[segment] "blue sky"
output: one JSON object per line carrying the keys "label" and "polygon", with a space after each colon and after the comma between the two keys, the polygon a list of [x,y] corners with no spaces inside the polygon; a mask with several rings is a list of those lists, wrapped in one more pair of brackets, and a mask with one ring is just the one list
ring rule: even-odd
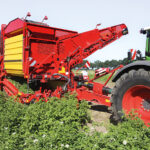
{"label": "blue sky", "polygon": [[150,7],[150,0],[123,0],[125,1],[119,0],[3,0],[1,3],[0,15],[1,14],[0,24],[6,24],[17,17],[25,17],[26,13],[30,11],[32,16],[31,17],[32,20],[41,21],[46,14],[48,17],[47,23],[51,26],[73,30],[78,31],[79,33],[90,30],[95,28],[96,24],[101,23],[102,25],[98,28],[103,28],[119,24],[124,23],[126,24],[129,30],[129,35],[125,36],[104,48],[96,52],[87,59],[90,61],[100,60],[102,61],[115,59],[119,60],[125,58],[127,55],[127,51],[132,48],[141,50],[144,55],[145,48],[145,41],[146,37],[138,32],[143,27],[150,26],[149,16],[150,12],[149,5]]}

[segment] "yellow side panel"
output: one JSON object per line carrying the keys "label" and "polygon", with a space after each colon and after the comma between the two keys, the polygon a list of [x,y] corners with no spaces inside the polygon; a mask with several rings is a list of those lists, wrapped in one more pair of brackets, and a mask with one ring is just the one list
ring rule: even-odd
{"label": "yellow side panel", "polygon": [[22,71],[18,70],[7,70],[8,75],[9,74],[12,74],[16,76],[24,76],[24,73]]}
{"label": "yellow side panel", "polygon": [[4,66],[7,73],[14,75],[23,76],[23,34],[22,34],[9,38],[5,39],[5,43],[4,60]]}
{"label": "yellow side panel", "polygon": [[22,62],[4,62],[6,71],[8,69],[19,70],[23,70]]}
{"label": "yellow side panel", "polygon": [[13,43],[23,40],[23,34],[21,34],[10,38],[7,38],[5,41],[5,45],[12,43]]}
{"label": "yellow side panel", "polygon": [[13,55],[5,55],[5,60],[17,60],[15,59],[19,60],[22,60],[22,54],[17,54]]}
{"label": "yellow side panel", "polygon": [[9,50],[5,50],[5,55],[18,54],[18,53],[21,54],[23,50],[22,51],[22,47],[18,48],[17,48]]}
{"label": "yellow side panel", "polygon": [[21,47],[22,49],[23,45],[23,42],[22,41],[18,41],[14,43],[12,43],[5,45],[5,51],[9,50],[10,51],[13,49],[20,48]]}

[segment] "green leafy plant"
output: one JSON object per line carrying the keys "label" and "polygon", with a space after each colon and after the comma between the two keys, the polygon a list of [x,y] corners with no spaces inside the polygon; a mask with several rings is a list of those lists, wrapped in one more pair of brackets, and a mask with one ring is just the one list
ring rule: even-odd
{"label": "green leafy plant", "polygon": [[41,101],[37,103],[28,106],[14,102],[11,98],[7,98],[0,92],[0,149],[3,150],[50,150],[48,149],[61,150],[69,149],[78,150],[82,149],[89,150],[139,150],[149,150],[150,146],[150,128],[145,127],[140,119],[133,120],[128,117],[124,122],[120,123],[116,126],[114,125],[110,125],[108,133],[103,134],[95,131],[92,134],[86,125],[86,123],[90,121],[90,117],[88,113],[88,106],[87,102],[83,101],[80,103],[80,107],[78,109],[77,106],[78,102],[74,95],[66,94],[63,98],[59,99],[55,98],[50,98],[47,103]]}

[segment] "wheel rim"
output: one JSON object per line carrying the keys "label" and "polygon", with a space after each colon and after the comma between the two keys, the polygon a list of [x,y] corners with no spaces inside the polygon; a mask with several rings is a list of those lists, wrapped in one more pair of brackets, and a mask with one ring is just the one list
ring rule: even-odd
{"label": "wheel rim", "polygon": [[134,111],[134,113],[138,114],[138,118],[139,116],[144,122],[147,126],[150,126],[150,125],[147,124],[150,123],[150,87],[142,85],[137,85],[135,86],[134,86],[127,90],[128,91],[124,94],[122,104],[123,109],[126,114],[128,114],[133,111]]}

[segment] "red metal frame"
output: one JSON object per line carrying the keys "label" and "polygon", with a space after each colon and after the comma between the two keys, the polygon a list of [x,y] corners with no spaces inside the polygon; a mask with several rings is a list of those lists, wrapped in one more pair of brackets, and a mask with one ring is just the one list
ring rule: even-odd
{"label": "red metal frame", "polygon": [[[83,79],[79,81],[75,80],[75,76],[71,70],[78,64],[82,63],[84,59],[99,49],[100,49],[111,43],[119,38],[124,35],[124,30],[128,30],[125,24],[122,24],[115,26],[99,30],[97,29],[78,34],[76,31],[72,31],[51,27],[43,23],[24,20],[17,18],[9,23],[6,27],[2,27],[2,31],[3,43],[4,43],[5,39],[12,37],[16,35],[23,34],[23,66],[24,78],[27,79],[27,83],[29,84],[29,81],[39,80],[41,84],[53,80],[66,81],[64,87],[59,86],[54,90],[44,89],[42,85],[40,86],[38,91],[35,92],[35,94],[26,94],[19,92],[17,88],[15,88],[13,84],[6,79],[6,76],[14,76],[11,74],[7,74],[7,70],[4,70],[4,63],[3,59],[4,55],[4,44],[3,45],[3,54],[1,54],[1,59],[0,64],[1,68],[0,73],[1,73],[0,80],[1,89],[5,90],[10,96],[12,95],[17,96],[22,103],[29,103],[34,100],[34,101],[38,101],[42,97],[46,102],[48,97],[53,96],[61,97],[64,92],[69,91],[76,91],[78,99],[80,100],[84,99],[93,102],[104,105],[109,106],[111,105],[109,98],[108,93],[104,93],[104,89],[107,88],[106,85],[116,70],[121,68],[121,66],[109,72],[111,74],[105,84],[93,82],[95,79],[107,74],[107,73],[101,75],[91,80],[87,81]],[[87,86],[92,86],[92,90]],[[79,88],[78,84],[82,84]]]}
{"label": "red metal frame", "polygon": [[[79,101],[83,99],[88,101],[97,103],[101,105],[111,106],[110,98],[111,97],[107,95],[111,93],[109,93],[107,94],[103,92],[103,90],[106,86],[109,81],[115,72],[117,70],[122,68],[124,66],[122,65],[121,65],[119,66],[118,67],[114,69],[99,75],[100,76],[95,76],[93,79],[86,81],[86,84],[89,83],[93,85],[93,86],[92,90],[87,89],[84,85],[82,87],[74,89],[77,93]],[[110,75],[104,84],[98,83],[97,82],[93,82],[93,81],[106,75],[109,74],[110,74]]]}

